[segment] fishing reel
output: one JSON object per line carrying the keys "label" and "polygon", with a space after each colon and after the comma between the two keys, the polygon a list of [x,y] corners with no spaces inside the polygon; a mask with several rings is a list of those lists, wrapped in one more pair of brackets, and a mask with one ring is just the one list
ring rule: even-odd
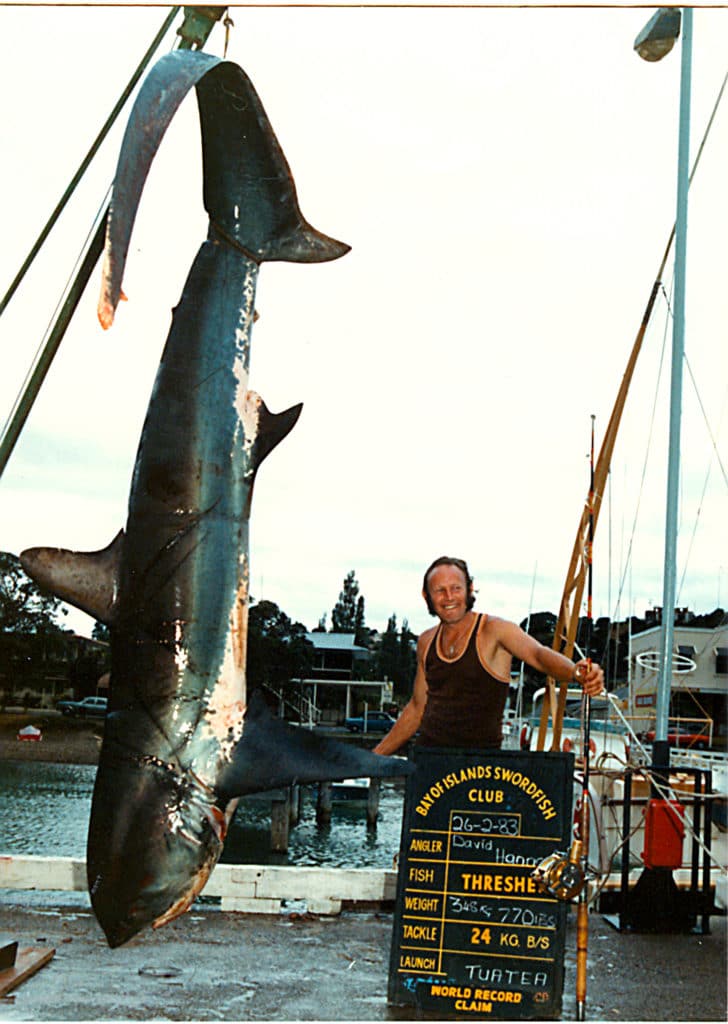
{"label": "fishing reel", "polygon": [[581,864],[582,850],[582,843],[580,839],[575,839],[568,854],[556,852],[548,856],[538,865],[534,868],[531,874],[539,890],[559,900],[567,902],[573,900],[582,890],[586,882],[586,876]]}

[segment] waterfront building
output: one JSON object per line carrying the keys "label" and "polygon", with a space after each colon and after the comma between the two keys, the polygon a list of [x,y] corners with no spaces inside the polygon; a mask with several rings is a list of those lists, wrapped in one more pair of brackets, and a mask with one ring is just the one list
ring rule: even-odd
{"label": "waterfront building", "polygon": [[[712,745],[720,750],[728,747],[728,614],[719,613],[713,626],[694,626],[695,616],[687,609],[676,609],[673,646],[673,668],[670,707],[670,724],[685,730],[712,723]],[[630,636],[630,703],[634,713],[644,718],[640,730],[654,727],[660,650],[660,608],[650,610],[648,629]]]}

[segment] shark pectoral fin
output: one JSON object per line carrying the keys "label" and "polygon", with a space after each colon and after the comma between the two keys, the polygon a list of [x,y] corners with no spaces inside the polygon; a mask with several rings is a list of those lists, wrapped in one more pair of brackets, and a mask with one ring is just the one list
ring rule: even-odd
{"label": "shark pectoral fin", "polygon": [[269,453],[288,435],[295,425],[300,415],[302,407],[300,403],[278,414],[271,413],[262,399],[254,391],[248,391],[246,395],[248,406],[257,410],[257,431],[254,442],[253,464],[257,468]]}
{"label": "shark pectoral fin", "polygon": [[221,775],[217,787],[219,795],[225,800],[290,784],[340,780],[355,777],[390,777],[408,775],[415,767],[405,759],[380,756],[358,747],[319,736],[304,728],[295,727],[271,715],[260,692],[254,691],[246,711],[243,736],[234,749],[231,762]]}
{"label": "shark pectoral fin", "polygon": [[76,552],[65,549],[45,547],[31,548],[22,552],[19,557],[24,571],[40,585],[61,599],[77,607],[107,625],[113,624],[115,615],[118,590],[119,568],[125,533],[121,530],[107,548],[96,552]]}

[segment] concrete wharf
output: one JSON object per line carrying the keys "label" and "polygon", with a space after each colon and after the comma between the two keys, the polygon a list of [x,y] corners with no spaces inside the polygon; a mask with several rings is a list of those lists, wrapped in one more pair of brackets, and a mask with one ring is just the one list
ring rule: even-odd
{"label": "concrete wharf", "polygon": [[[319,1021],[416,1019],[416,1011],[387,1006],[386,994],[392,924],[391,897],[392,872],[364,872],[359,878],[358,901],[341,900],[341,913],[312,913],[315,901],[281,899],[278,909],[260,913],[224,910],[206,900],[198,901],[188,914],[157,931],[145,931],[121,948],[110,951],[89,907],[88,895],[77,886],[80,862],[54,866],[76,877],[71,892],[27,891],[18,877],[33,865],[15,863],[16,889],[7,870],[0,884],[0,930],[4,939],[17,939],[21,947],[55,948],[51,962],[0,1001],[0,1021],[234,1020]],[[709,935],[630,934],[617,932],[599,913],[590,915],[587,1019],[609,1021],[726,1021],[726,917],[712,915]],[[292,893],[307,885],[311,894],[329,889],[336,870],[251,868],[252,872],[287,871],[302,875],[295,885],[289,875],[270,876],[264,885]],[[566,943],[563,1020],[575,1020],[575,914],[570,914]],[[335,893],[353,895],[351,872],[343,871]],[[218,888],[227,884],[221,875]]]}

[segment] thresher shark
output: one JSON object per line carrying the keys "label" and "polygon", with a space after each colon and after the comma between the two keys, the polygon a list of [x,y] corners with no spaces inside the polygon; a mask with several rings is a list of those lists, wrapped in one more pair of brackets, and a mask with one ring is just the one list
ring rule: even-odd
{"label": "thresher shark", "polygon": [[274,416],[247,384],[257,272],[262,261],[323,262],[343,256],[350,247],[314,230],[301,215],[289,167],[251,82],[239,66],[199,51],[177,51],[162,57],[147,77],[132,111],[121,148],[108,223],[99,318],[106,328],[114,318],[134,219],[147,173],[166,129],[187,92],[196,87],[203,149],[204,204],[210,218],[209,232],[196,257],[176,309],[151,396],[134,468],[126,527],[104,551],[89,553],[39,547],[22,552],[23,568],[40,583],[110,626],[112,663],[109,706],[94,789],[87,848],[88,882],[93,909],[112,947],[121,945],[146,925],[161,926],[187,910],[205,884],[221,852],[238,797],[291,783],[406,774],[407,763],[322,738],[273,718],[259,693],[247,694],[245,675],[249,570],[248,526],[253,485],[258,465],[295,425],[301,405]]}

